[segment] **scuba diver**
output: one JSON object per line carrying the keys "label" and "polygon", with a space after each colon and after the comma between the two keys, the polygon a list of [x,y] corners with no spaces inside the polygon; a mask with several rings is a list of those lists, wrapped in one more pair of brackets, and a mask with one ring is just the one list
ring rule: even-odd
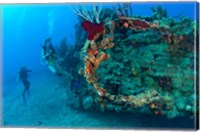
{"label": "scuba diver", "polygon": [[42,55],[43,59],[45,59],[48,65],[49,63],[49,65],[55,63],[56,58],[56,54],[55,49],[52,44],[51,42],[51,38],[49,38],[45,40],[45,43],[42,48],[43,50],[42,51]]}
{"label": "scuba diver", "polygon": [[45,41],[44,45],[42,47],[42,57],[46,62],[49,68],[53,73],[59,75],[57,76],[61,76],[65,75],[72,79],[72,76],[67,73],[67,72],[62,69],[59,63],[60,62],[56,54],[55,48],[53,46],[51,40],[51,38],[47,38]]}
{"label": "scuba diver", "polygon": [[26,92],[30,97],[30,90],[29,92],[30,85],[30,81],[29,83],[28,78],[29,74],[28,73],[33,71],[28,69],[24,66],[22,66],[18,72],[19,74],[17,82],[18,81],[19,82],[21,80],[24,86],[23,97],[23,101],[25,106],[26,104],[26,96],[25,98]]}

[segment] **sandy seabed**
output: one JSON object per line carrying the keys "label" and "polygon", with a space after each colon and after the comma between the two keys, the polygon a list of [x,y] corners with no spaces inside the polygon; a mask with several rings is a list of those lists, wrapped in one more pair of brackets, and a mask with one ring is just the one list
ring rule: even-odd
{"label": "sandy seabed", "polygon": [[22,98],[23,87],[22,83],[18,83],[12,79],[12,81],[4,83],[3,88],[3,100],[2,115],[3,121],[2,123],[3,127],[25,127],[64,128],[102,128],[117,129],[121,128],[136,129],[148,129],[146,128],[155,129],[170,129],[174,128],[176,129],[193,128],[194,124],[193,119],[182,117],[169,120],[164,117],[151,115],[147,115],[128,113],[104,112],[99,111],[85,110],[71,107],[67,105],[69,101],[66,96],[65,89],[63,88],[59,88],[59,85],[61,82],[59,78],[49,72],[45,73],[34,74],[30,76],[31,87],[30,88],[31,96],[27,96],[27,104],[28,105],[24,106]]}

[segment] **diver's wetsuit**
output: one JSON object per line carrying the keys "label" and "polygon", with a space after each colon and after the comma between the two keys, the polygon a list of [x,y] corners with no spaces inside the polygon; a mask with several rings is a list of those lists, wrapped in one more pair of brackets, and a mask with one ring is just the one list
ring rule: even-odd
{"label": "diver's wetsuit", "polygon": [[22,82],[25,88],[24,89],[23,94],[23,98],[24,104],[26,104],[26,100],[25,95],[27,91],[28,95],[30,95],[30,91],[29,90],[30,86],[30,82],[28,80],[28,73],[33,71],[28,69],[27,69],[24,67],[22,67],[19,72],[19,79],[23,81]]}

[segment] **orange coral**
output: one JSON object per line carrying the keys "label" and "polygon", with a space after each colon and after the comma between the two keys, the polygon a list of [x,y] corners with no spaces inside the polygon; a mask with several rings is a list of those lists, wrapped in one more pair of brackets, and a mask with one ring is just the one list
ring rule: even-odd
{"label": "orange coral", "polygon": [[89,51],[88,55],[90,55],[90,56],[98,54],[98,51],[96,50],[94,51]]}
{"label": "orange coral", "polygon": [[150,108],[153,109],[157,108],[155,103],[153,102],[151,103],[150,104]]}
{"label": "orange coral", "polygon": [[91,63],[87,63],[89,64],[86,66],[86,75],[89,75],[91,72],[91,66],[92,68]]}

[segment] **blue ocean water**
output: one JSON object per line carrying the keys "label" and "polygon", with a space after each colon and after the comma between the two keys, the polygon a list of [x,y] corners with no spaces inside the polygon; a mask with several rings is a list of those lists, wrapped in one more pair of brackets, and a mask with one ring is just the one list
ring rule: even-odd
{"label": "blue ocean water", "polygon": [[[78,22],[77,15],[73,12],[73,8],[78,5],[74,4],[62,3],[64,4],[23,4],[1,5],[2,32],[3,48],[2,52],[3,54],[3,74],[2,74],[4,82],[8,82],[11,80],[15,82],[18,70],[22,65],[24,65],[35,71],[46,72],[47,67],[41,64],[41,46],[46,38],[51,37],[54,45],[58,44],[62,39],[62,38],[66,37],[69,44],[73,45],[75,42],[75,30],[74,25]],[[142,3],[137,2],[132,4],[133,11],[133,15],[149,16],[152,15],[151,7],[156,7],[160,5],[167,10],[169,16],[174,17],[180,14],[195,20],[196,19],[195,15],[196,3],[194,2],[172,2],[174,3],[168,2],[151,3],[141,2]],[[112,8],[113,2],[108,4],[103,4],[103,8]],[[189,126],[192,124],[188,122]]]}
{"label": "blue ocean water", "polygon": [[[72,9],[78,5],[68,4],[16,4],[8,5],[4,4],[6,5],[1,5],[2,15],[2,20],[3,48],[3,77],[6,78],[15,74],[18,68],[22,65],[26,65],[32,68],[36,69],[41,67],[40,61],[41,53],[41,45],[46,37],[51,37],[54,44],[58,44],[63,37],[67,38],[68,43],[73,45],[75,36],[75,29],[74,27],[77,22],[77,17]],[[133,4],[133,15],[143,15],[147,16],[151,15],[151,7],[155,7],[161,4],[163,8],[167,9],[169,16],[176,16],[182,13],[183,15],[194,19],[195,15],[196,3],[192,2],[174,3],[167,2],[153,3],[138,2]],[[105,4],[104,7],[108,7],[112,8],[113,4]]]}

